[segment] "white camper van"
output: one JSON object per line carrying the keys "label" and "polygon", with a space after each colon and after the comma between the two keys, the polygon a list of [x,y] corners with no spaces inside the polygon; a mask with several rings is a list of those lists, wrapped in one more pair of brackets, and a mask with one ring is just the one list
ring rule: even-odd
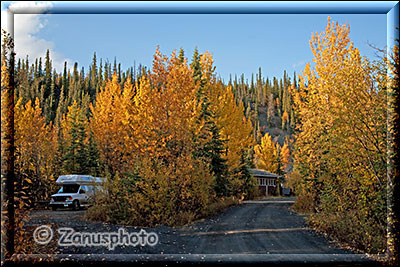
{"label": "white camper van", "polygon": [[86,207],[90,205],[93,198],[94,193],[98,190],[102,190],[102,187],[105,181],[105,178],[94,177],[89,175],[62,175],[56,180],[56,184],[62,186],[57,193],[52,195],[49,205],[54,211],[59,207],[66,207],[64,208],[72,207],[73,210],[77,210],[81,207]]}

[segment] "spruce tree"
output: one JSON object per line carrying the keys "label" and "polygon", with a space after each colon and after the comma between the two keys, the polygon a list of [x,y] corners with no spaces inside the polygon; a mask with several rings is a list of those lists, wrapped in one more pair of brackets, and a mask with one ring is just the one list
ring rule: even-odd
{"label": "spruce tree", "polygon": [[62,91],[64,96],[68,95],[68,86],[69,84],[67,70],[67,61],[64,62],[64,67],[62,81]]}
{"label": "spruce tree", "polygon": [[210,108],[210,102],[205,91],[205,82],[202,78],[202,71],[200,63],[200,56],[196,46],[191,65],[193,72],[193,80],[198,87],[196,96],[197,102],[201,104],[201,109],[196,121],[202,130],[198,136],[193,136],[193,141],[195,148],[193,152],[194,157],[202,159],[209,164],[210,170],[213,174],[215,178],[215,190],[218,195],[228,195],[228,188],[226,176],[227,176],[227,169],[226,160],[222,158],[222,155],[225,150],[225,142],[221,137],[219,131],[220,131],[215,122],[213,117],[214,115]]}
{"label": "spruce tree", "polygon": [[100,155],[92,131],[90,131],[89,136],[87,150],[87,157],[88,155],[87,161],[87,165],[88,173],[89,173],[94,176],[99,176],[101,172],[100,163]]}
{"label": "spruce tree", "polygon": [[98,81],[97,63],[96,53],[94,52],[91,68],[90,73],[90,85],[89,93],[91,97],[93,100],[96,93],[96,89]]}
{"label": "spruce tree", "polygon": [[37,79],[39,77],[38,72],[38,60],[36,57],[35,61],[34,70],[34,78]]}
{"label": "spruce tree", "polygon": [[106,85],[107,81],[109,78],[108,64],[109,63],[105,62],[104,69],[104,79],[102,85],[104,87]]}
{"label": "spruce tree", "polygon": [[39,60],[38,71],[38,77],[42,77],[43,73],[42,72],[42,59],[40,56]]}
{"label": "spruce tree", "polygon": [[197,94],[196,96],[198,101],[201,101],[201,98],[204,94],[204,90],[203,88],[204,84],[202,80],[202,72],[200,64],[200,56],[198,52],[197,46],[196,45],[195,49],[192,62],[191,65],[192,71],[193,69],[193,78],[194,82],[198,87]]}
{"label": "spruce tree", "polygon": [[118,77],[118,81],[120,84],[122,80],[121,73],[121,65],[119,62],[118,67],[118,75],[117,73]]}
{"label": "spruce tree", "polygon": [[45,70],[45,83],[43,96],[44,98],[43,100],[47,99],[50,96],[51,92],[52,74],[52,68],[51,63],[49,50],[48,49],[46,53]]}
{"label": "spruce tree", "polygon": [[[112,74],[117,74],[117,66],[116,57],[114,57],[113,70]],[[110,68],[111,70],[111,67]]]}
{"label": "spruce tree", "polygon": [[182,47],[181,46],[179,53],[178,59],[182,64],[184,61],[184,51]]}
{"label": "spruce tree", "polygon": [[222,158],[222,154],[224,153],[225,149],[225,140],[222,140],[219,129],[214,122],[210,120],[207,125],[212,136],[210,140],[204,145],[204,150],[207,154],[206,153],[206,158],[210,159],[210,168],[215,178],[215,190],[217,194],[221,196],[225,195],[225,196],[229,194],[228,187],[229,189],[229,185],[227,182],[227,173],[228,167],[226,163],[226,159]]}
{"label": "spruce tree", "polygon": [[246,199],[252,198],[256,192],[255,192],[257,189],[256,182],[251,173],[250,168],[253,167],[251,163],[250,162],[248,154],[243,149],[241,152],[240,165],[240,167],[236,170],[235,171],[235,175],[242,183],[242,188],[239,193],[242,193]]}
{"label": "spruce tree", "polygon": [[81,174],[88,174],[88,151],[85,141],[86,143],[87,136],[85,123],[86,121],[86,117],[80,109],[76,101],[69,110],[69,114],[67,116],[67,122],[69,125],[69,131],[70,139],[68,144],[63,143],[63,149],[65,153],[63,156],[63,168],[66,173]]}
{"label": "spruce tree", "polygon": [[81,173],[82,174],[88,174],[88,153],[87,147],[85,143],[87,136],[86,130],[85,128],[84,121],[86,120],[86,116],[81,111],[78,116],[77,132],[76,146],[77,150],[76,152],[77,166],[77,172]]}

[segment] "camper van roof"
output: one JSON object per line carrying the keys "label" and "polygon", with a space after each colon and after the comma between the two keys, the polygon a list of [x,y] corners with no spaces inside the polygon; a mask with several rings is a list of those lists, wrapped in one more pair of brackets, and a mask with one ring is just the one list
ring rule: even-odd
{"label": "camper van roof", "polygon": [[105,178],[95,177],[88,175],[61,175],[63,176],[59,176],[56,182],[58,184],[68,184],[66,183],[73,184],[78,184],[91,183],[89,184],[96,183],[100,183],[104,182]]}

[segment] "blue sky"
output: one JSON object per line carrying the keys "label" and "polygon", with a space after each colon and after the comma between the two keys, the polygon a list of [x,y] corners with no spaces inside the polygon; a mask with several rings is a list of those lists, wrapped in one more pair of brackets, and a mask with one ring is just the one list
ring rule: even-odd
{"label": "blue sky", "polygon": [[[284,69],[292,76],[294,71],[299,73],[312,58],[309,41],[313,32],[322,32],[326,27],[328,15],[276,15],[188,14],[181,15],[161,14],[156,15],[142,14],[109,15],[93,14],[88,15],[70,14],[54,14],[50,15],[38,15],[33,22],[28,17],[33,15],[16,15],[15,30],[20,29],[30,36],[29,45],[39,41],[39,49],[30,52],[30,59],[41,54],[44,58],[45,49],[50,48],[57,71],[61,72],[62,61],[67,60],[70,66],[76,61],[87,70],[95,51],[98,57],[113,62],[115,56],[124,70],[133,65],[134,61],[151,67],[154,52],[158,44],[162,53],[169,55],[175,49],[183,48],[187,57],[191,60],[196,45],[200,52],[210,51],[213,55],[217,74],[227,82],[230,74],[240,76],[243,72],[249,80],[252,72],[257,73],[260,66],[265,77],[282,77]],[[350,27],[350,37],[363,56],[374,58],[374,50],[368,46],[368,42],[382,48],[386,45],[386,15],[339,15],[331,14],[331,18],[341,24],[348,23]],[[16,38],[17,56],[25,57],[23,53],[32,48],[18,48],[18,39]],[[25,30],[28,23],[36,23],[40,25],[30,32]]]}

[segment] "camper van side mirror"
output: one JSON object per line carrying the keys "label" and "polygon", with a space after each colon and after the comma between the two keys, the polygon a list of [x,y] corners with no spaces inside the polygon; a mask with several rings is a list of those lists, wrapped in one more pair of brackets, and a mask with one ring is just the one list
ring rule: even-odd
{"label": "camper van side mirror", "polygon": [[85,192],[85,190],[81,189],[79,191],[80,194],[84,194]]}

